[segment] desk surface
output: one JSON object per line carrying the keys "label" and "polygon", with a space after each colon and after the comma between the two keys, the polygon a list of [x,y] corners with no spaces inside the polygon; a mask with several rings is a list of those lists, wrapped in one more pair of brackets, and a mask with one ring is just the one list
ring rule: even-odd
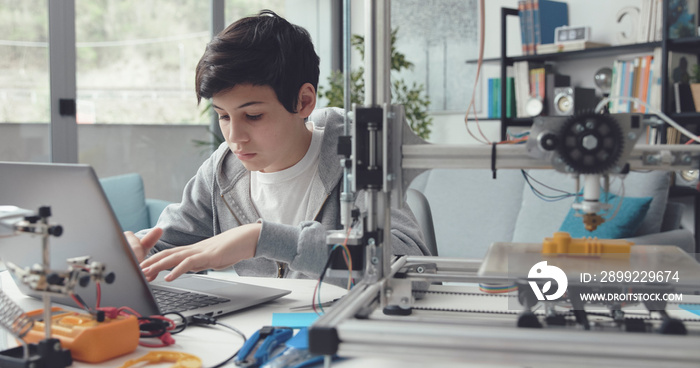
{"label": "desk surface", "polygon": [[[289,308],[310,305],[316,280],[278,279],[241,277],[225,272],[213,272],[212,277],[230,279],[255,285],[270,286],[290,290],[290,294],[277,300],[220,317],[218,321],[240,329],[248,338],[262,326],[271,324],[273,313],[287,313],[294,312]],[[177,344],[161,349],[171,351],[181,351],[196,355],[202,359],[204,367],[210,367],[226,359],[242,345],[242,339],[227,329],[220,327],[210,327],[193,326],[174,336]],[[440,362],[428,361],[406,356],[407,357],[385,358],[365,357],[348,359],[334,362],[332,367],[369,367],[408,368],[438,365],[444,367],[484,366],[470,364],[469,360],[458,362],[448,359]],[[41,302],[20,293],[7,271],[1,271],[2,290],[22,307],[26,311],[42,308]],[[133,353],[95,365],[75,361],[72,367],[119,367],[129,360],[138,358],[155,349],[146,348],[139,346]],[[505,298],[481,298],[477,295],[469,299],[469,309],[507,309]],[[322,300],[332,300],[345,294],[346,290],[332,285],[325,284],[322,288]],[[685,311],[673,311],[680,318],[698,317]],[[503,367],[521,367],[515,362],[508,360],[496,366]],[[171,367],[170,363],[150,366],[148,367]],[[450,302],[439,298],[433,301],[442,304]],[[441,286],[445,291],[449,291],[450,286]],[[232,362],[225,367],[236,367]],[[482,316],[482,323],[487,323],[486,318]],[[576,362],[572,367],[579,363],[585,366],[585,362]],[[10,345],[15,346],[12,339]],[[421,304],[428,303],[422,300]]]}
{"label": "desk surface", "polygon": [[[239,277],[234,274],[225,272],[213,272],[212,277],[227,279],[236,279],[236,281],[291,290],[291,294],[271,302],[220,317],[218,321],[240,329],[248,338],[262,326],[271,324],[273,313],[290,313],[292,307],[310,305],[316,281],[310,280]],[[226,359],[242,345],[242,339],[227,329],[219,327],[207,327],[193,326],[174,336],[177,343],[160,350],[179,351],[194,354],[202,359],[204,367],[210,367]],[[332,363],[334,367],[402,367],[425,367],[425,363],[405,360],[391,360],[376,358],[355,358]],[[23,295],[17,288],[7,271],[1,271],[2,290],[22,307],[26,311],[42,308],[41,301]],[[76,362],[71,367],[118,367],[128,360],[138,358],[155,349],[140,347],[130,354],[95,365]],[[346,290],[332,285],[324,284],[322,288],[322,301],[331,300],[345,294]],[[159,365],[149,365],[149,367],[169,367],[170,363]],[[225,367],[236,367],[232,362]],[[454,366],[464,366],[464,364],[454,363]],[[309,309],[300,312],[313,312]],[[449,367],[450,363],[440,365]]]}

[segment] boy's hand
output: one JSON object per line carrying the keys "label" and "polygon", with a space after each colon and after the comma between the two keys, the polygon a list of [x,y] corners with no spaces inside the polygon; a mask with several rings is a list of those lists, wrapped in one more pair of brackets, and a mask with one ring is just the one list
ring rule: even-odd
{"label": "boy's hand", "polygon": [[146,257],[149,251],[156,243],[163,234],[163,229],[156,227],[154,227],[141,239],[135,236],[133,232],[129,231],[123,232],[126,238],[137,258],[138,262],[142,262]]}
{"label": "boy's hand", "polygon": [[183,274],[191,271],[196,272],[209,269],[222,269],[235,264],[242,260],[252,258],[255,254],[257,242],[262,225],[257,223],[240,226],[229,230],[218,235],[188,246],[181,246],[158,252],[141,263],[142,271],[149,281],[155,279],[160,271],[173,268],[171,272],[165,276],[165,281],[171,281]]}

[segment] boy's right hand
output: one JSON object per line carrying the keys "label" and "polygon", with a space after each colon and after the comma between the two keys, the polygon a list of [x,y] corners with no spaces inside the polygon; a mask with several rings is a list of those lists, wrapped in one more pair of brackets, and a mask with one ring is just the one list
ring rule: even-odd
{"label": "boy's right hand", "polygon": [[146,257],[149,251],[156,243],[163,234],[163,230],[157,227],[153,227],[143,238],[139,239],[133,232],[129,231],[123,232],[137,259],[140,264]]}

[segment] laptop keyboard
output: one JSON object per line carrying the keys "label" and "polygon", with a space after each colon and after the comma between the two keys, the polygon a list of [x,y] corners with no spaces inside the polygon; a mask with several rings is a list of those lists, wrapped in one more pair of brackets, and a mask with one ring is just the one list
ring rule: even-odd
{"label": "laptop keyboard", "polygon": [[166,312],[182,312],[194,309],[218,304],[230,301],[230,299],[222,298],[210,295],[192,292],[181,291],[157,288],[153,288],[152,291],[161,311]]}

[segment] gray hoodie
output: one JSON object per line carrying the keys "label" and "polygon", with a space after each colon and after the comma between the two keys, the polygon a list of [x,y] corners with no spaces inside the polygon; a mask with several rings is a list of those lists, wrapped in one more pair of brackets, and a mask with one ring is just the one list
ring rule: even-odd
{"label": "gray hoodie", "polygon": [[[234,268],[239,275],[302,278],[318,278],[327,260],[329,248],[326,244],[326,234],[328,230],[342,229],[340,222],[340,196],[342,177],[341,156],[337,154],[338,137],[343,133],[343,112],[338,109],[319,109],[308,118],[317,126],[324,126],[318,174],[323,184],[323,192],[313,193],[311,200],[319,210],[313,221],[303,222],[297,225],[288,225],[261,220],[262,226],[254,258],[235,263]],[[157,226],[165,231],[151,253],[176,246],[193,244],[237,226],[257,222],[260,218],[250,197],[250,174],[224,142],[202,165],[197,173],[186,185],[181,203],[168,206],[160,216]],[[419,226],[412,212],[405,204],[402,209],[392,209],[391,224],[393,254],[428,255]],[[355,202],[360,211],[364,211],[364,193],[359,193]],[[148,230],[144,230],[136,234],[141,238]]]}

